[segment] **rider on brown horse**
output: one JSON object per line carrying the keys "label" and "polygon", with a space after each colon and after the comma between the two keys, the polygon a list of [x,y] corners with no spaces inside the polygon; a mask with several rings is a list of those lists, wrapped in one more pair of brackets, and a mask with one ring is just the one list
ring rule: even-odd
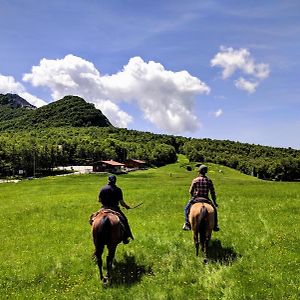
{"label": "rider on brown horse", "polygon": [[[215,213],[215,222],[214,231],[219,231],[217,213],[216,207],[218,206],[216,202],[216,196],[213,184],[211,180],[206,176],[207,170],[208,172],[208,167],[202,164],[199,168],[199,176],[194,179],[191,184],[189,191],[192,197],[187,204],[184,210],[185,216],[185,223],[182,230],[190,230],[191,226],[188,218],[190,209],[192,205],[197,202],[204,202],[208,203],[214,207]],[[212,202],[209,198],[209,192],[212,198]]]}
{"label": "rider on brown horse", "polygon": [[116,185],[116,180],[117,180],[116,176],[112,175],[111,174],[108,178],[108,183],[106,186],[102,187],[99,193],[99,200],[102,204],[102,208],[106,209],[110,209],[118,213],[118,215],[125,228],[125,237],[123,241],[124,244],[127,244],[129,242],[128,238],[134,239],[129,226],[127,218],[121,210],[119,206],[119,204],[120,204],[127,209],[130,209],[130,206],[127,205],[124,200],[122,190],[118,187]]}

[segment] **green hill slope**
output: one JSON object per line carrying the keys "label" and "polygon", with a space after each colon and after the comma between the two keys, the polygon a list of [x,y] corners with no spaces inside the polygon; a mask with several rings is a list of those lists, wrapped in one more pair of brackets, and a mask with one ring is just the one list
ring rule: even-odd
{"label": "green hill slope", "polygon": [[4,96],[0,100],[0,130],[13,129],[26,129],[46,127],[61,127],[65,126],[80,127],[94,126],[101,127],[113,126],[108,119],[103,115],[101,111],[95,108],[93,104],[88,103],[82,98],[75,96],[65,96],[64,98],[39,108],[33,109],[28,109],[28,107],[19,105],[15,102],[11,101],[12,102],[5,101],[5,95],[1,95]]}
{"label": "green hill slope", "polygon": [[152,133],[113,127],[110,122],[100,111],[80,97],[74,96],[67,96],[62,99],[39,108],[28,107],[29,103],[15,95],[0,95],[0,176],[16,174],[20,169],[27,170],[27,174],[32,173],[33,152],[37,168],[49,170],[58,165],[65,165],[93,163],[98,161],[111,159],[123,162],[127,159],[132,158],[143,160],[150,164],[159,166],[176,161],[176,154],[184,154],[190,162],[216,163],[236,169],[243,173],[264,179],[280,180],[287,181],[300,180],[300,150],[289,148],[279,148],[222,140],[213,140],[208,138],[200,139]]}
{"label": "green hill slope", "polygon": [[202,257],[195,256],[192,233],[181,230],[183,219],[183,208],[189,198],[188,189],[191,181],[197,174],[195,167],[191,172],[186,170],[185,160],[163,167],[134,172],[119,176],[117,183],[122,188],[127,204],[134,205],[143,202],[138,208],[125,211],[136,239],[127,245],[119,244],[114,265],[113,285],[105,289],[100,285],[97,264],[91,259],[94,249],[88,217],[100,207],[97,198],[99,187],[107,183],[107,174],[78,175],[59,177],[51,177],[35,180],[24,180],[16,184],[0,184],[0,237],[1,241],[0,256],[0,292],[4,299],[177,299],[222,299],[226,300],[255,299],[299,299],[299,293],[299,198],[299,183],[270,182],[257,179],[220,165],[210,164],[208,176],[214,181],[219,205],[219,216],[221,231],[212,235],[209,264],[204,266]]}

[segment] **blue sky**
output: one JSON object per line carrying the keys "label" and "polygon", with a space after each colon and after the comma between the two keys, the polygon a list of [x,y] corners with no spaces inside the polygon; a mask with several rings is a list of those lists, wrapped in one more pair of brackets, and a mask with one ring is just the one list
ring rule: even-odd
{"label": "blue sky", "polygon": [[276,1],[207,1],[187,0],[183,1],[75,0],[71,1],[61,0],[0,0],[0,93],[17,93],[36,106],[44,105],[70,94],[78,95],[102,110],[115,126],[139,130],[201,138],[221,139],[265,145],[300,149],[300,83],[300,2],[296,0]]}

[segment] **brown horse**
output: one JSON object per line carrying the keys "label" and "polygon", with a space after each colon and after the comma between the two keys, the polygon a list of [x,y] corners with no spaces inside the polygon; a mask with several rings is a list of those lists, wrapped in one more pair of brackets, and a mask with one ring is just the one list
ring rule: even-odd
{"label": "brown horse", "polygon": [[[211,238],[212,231],[214,227],[214,209],[210,204],[206,203],[196,203],[191,206],[189,216],[189,220],[193,231],[193,235],[196,251],[196,256],[200,255],[199,254],[199,244],[201,244],[201,249],[204,254],[204,263],[208,263],[207,253],[208,249],[208,244]],[[200,238],[200,243],[199,241]]]}
{"label": "brown horse", "polygon": [[[105,284],[110,282],[111,278],[112,265],[116,250],[118,244],[123,241],[124,235],[124,227],[121,223],[120,219],[116,213],[112,211],[107,209],[108,210],[100,210],[92,219],[92,232],[95,248],[94,254],[96,258],[99,269],[100,275],[100,280]],[[106,277],[103,276],[102,265],[102,256],[105,246],[107,246],[108,254],[106,260],[107,273]]]}

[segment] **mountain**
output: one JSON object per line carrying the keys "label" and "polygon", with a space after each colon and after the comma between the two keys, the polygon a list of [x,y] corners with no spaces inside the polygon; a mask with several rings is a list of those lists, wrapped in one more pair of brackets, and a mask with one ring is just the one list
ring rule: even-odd
{"label": "mountain", "polygon": [[83,99],[77,96],[66,96],[62,99],[56,101],[44,106],[37,108],[30,104],[24,99],[17,95],[9,94],[4,95],[0,94],[0,130],[11,129],[29,129],[35,127],[61,127],[65,126],[82,127],[93,126],[104,127],[113,126],[108,119],[100,110],[95,108],[93,104],[88,103]]}
{"label": "mountain", "polygon": [[5,105],[12,108],[24,108],[35,109],[36,107],[32,105],[24,99],[18,95],[16,94],[11,94],[10,93],[3,95],[4,94],[0,94],[0,105]]}

